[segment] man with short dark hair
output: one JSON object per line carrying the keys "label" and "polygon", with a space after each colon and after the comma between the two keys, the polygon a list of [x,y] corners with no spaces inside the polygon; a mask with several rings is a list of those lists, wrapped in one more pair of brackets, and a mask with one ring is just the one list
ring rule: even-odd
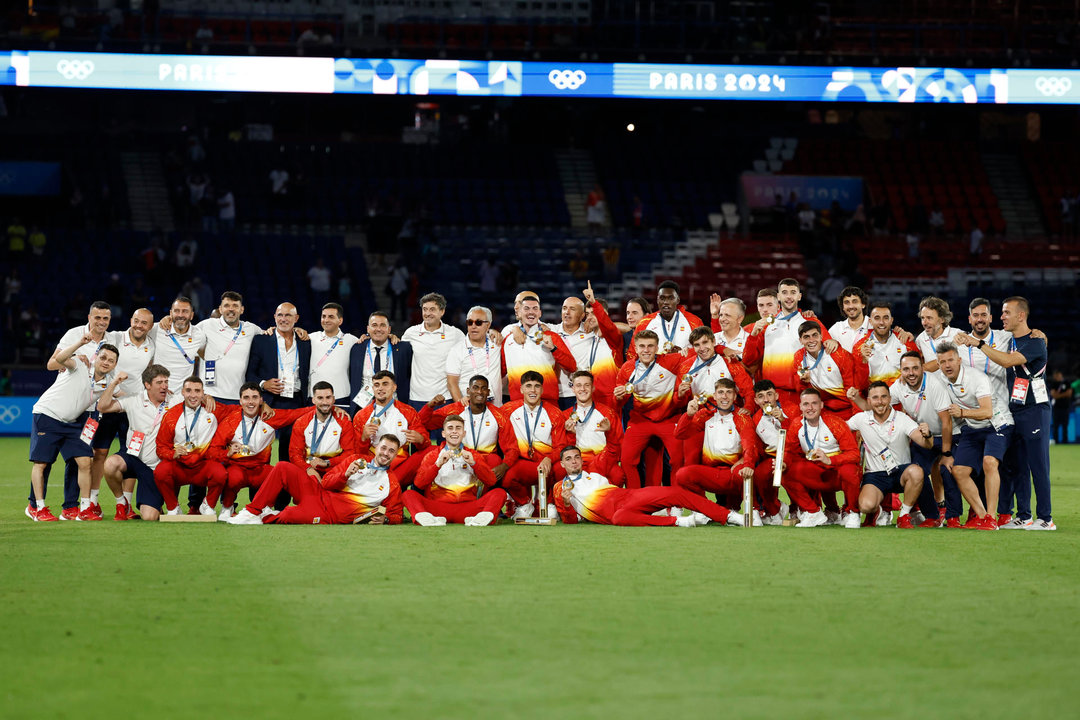
{"label": "man with short dark hair", "polygon": [[[596,396],[594,378],[589,371],[581,370],[574,373],[571,380],[576,402],[571,407],[564,410],[561,417],[566,435],[567,442],[581,449],[584,465],[589,471],[599,473],[616,485],[624,485],[625,476],[619,464],[621,456],[621,446],[623,435],[622,423],[615,409],[605,404]],[[556,468],[557,476],[562,468]]]}
{"label": "man with short dark hair", "polygon": [[465,400],[446,404],[444,396],[436,396],[419,411],[420,420],[428,430],[441,428],[446,417],[450,415],[458,415],[463,418],[466,432],[463,445],[491,467],[497,480],[501,481],[507,471],[520,456],[515,435],[509,421],[503,411],[490,400],[491,390],[486,376],[478,374],[471,377],[467,386]]}
{"label": "man with short dark hair", "polygon": [[376,373],[372,382],[373,402],[356,414],[353,421],[356,438],[356,451],[362,457],[369,460],[374,447],[380,438],[391,433],[398,439],[399,450],[391,465],[395,475],[404,486],[411,484],[425,454],[433,449],[428,433],[415,410],[403,401],[395,400],[396,384],[394,374],[386,369]]}
{"label": "man with short dark hair", "polygon": [[50,362],[64,369],[33,406],[31,440],[29,458],[33,464],[31,475],[33,502],[27,506],[25,514],[35,521],[57,521],[45,504],[45,469],[54,463],[59,453],[66,462],[74,461],[78,467],[79,510],[75,520],[90,521],[102,519],[91,508],[91,472],[93,454],[91,443],[98,424],[89,418],[87,411],[103,393],[111,378],[119,353],[114,345],[103,343],[95,349],[92,367],[87,367],[74,355],[92,342],[91,332],[85,332],[73,342],[53,355]]}
{"label": "man with short dark hair", "polygon": [[872,381],[881,381],[891,385],[900,375],[900,359],[905,353],[919,350],[912,339],[902,340],[900,335],[893,328],[892,303],[878,301],[870,304],[868,310],[870,323],[872,330],[855,343],[851,353],[854,361],[854,377],[855,387],[864,391]]}
{"label": "man with short dark hair", "polygon": [[792,362],[792,374],[798,378],[797,383],[800,391],[808,387],[813,387],[820,391],[827,411],[838,414],[846,420],[856,411],[847,392],[854,387],[854,362],[850,354],[839,346],[830,352],[825,349],[821,334],[820,324],[814,321],[805,321],[798,327],[799,337],[802,347],[794,356]]}
{"label": "man with short dark hair", "polygon": [[871,329],[870,319],[866,313],[869,298],[861,288],[854,286],[846,286],[835,300],[844,318],[833,324],[829,329],[830,336],[837,341],[845,351],[852,353],[855,344],[869,333]]}
{"label": "man with short dark hair", "polygon": [[[553,489],[554,504],[563,523],[575,524],[583,520],[603,524],[635,527],[658,526],[696,527],[713,521],[730,525],[742,525],[742,516],[682,488],[662,486],[632,489],[615,487],[601,474],[584,470],[580,449],[571,445],[561,449],[560,460],[565,476]],[[682,516],[682,508],[691,509],[691,514]]]}
{"label": "man with short dark hair", "polygon": [[460,415],[450,414],[443,421],[443,443],[426,456],[416,474],[415,489],[404,492],[403,500],[415,524],[423,526],[438,526],[450,523],[461,523],[467,526],[488,526],[497,524],[500,510],[506,502],[507,494],[503,489],[494,487],[496,479],[489,465],[464,446],[464,439],[466,435],[465,421]]}
{"label": "man with short dark hair", "polygon": [[219,307],[220,317],[204,319],[197,326],[205,335],[206,343],[200,354],[199,376],[207,394],[220,403],[237,405],[239,401],[239,388],[245,381],[252,341],[264,331],[255,324],[240,319],[244,312],[243,298],[239,292],[227,291],[222,294]]}
{"label": "man with short dark hair", "polygon": [[367,336],[350,349],[349,373],[350,390],[353,394],[350,409],[351,415],[369,406],[373,400],[372,379],[377,372],[387,370],[394,374],[398,394],[403,401],[408,399],[410,390],[410,377],[412,361],[412,345],[405,341],[393,342],[391,334],[391,323],[388,315],[382,311],[374,311],[368,317]]}
{"label": "man with short dark hair", "polygon": [[558,405],[559,387],[557,368],[571,372],[577,370],[577,361],[564,341],[558,334],[541,322],[541,306],[535,296],[527,296],[522,299],[519,313],[520,323],[509,327],[509,332],[505,332],[502,344],[503,367],[505,368],[509,395],[512,401],[520,400],[524,374],[528,372],[539,373],[543,380],[544,399]]}
{"label": "man with short dark hair", "polygon": [[192,324],[194,317],[194,306],[191,299],[181,295],[171,303],[169,315],[154,326],[150,333],[150,338],[154,345],[154,353],[153,362],[166,368],[169,372],[169,397],[167,401],[170,407],[183,402],[181,388],[184,380],[196,373],[195,363],[206,346],[206,335],[200,327]]}
{"label": "man with short dark hair", "polygon": [[554,463],[558,456],[557,448],[565,444],[564,424],[560,422],[561,412],[555,403],[547,399],[544,389],[545,379],[539,372],[529,370],[521,375],[520,398],[504,405],[501,410],[508,420],[516,438],[519,457],[510,467],[502,481],[503,485],[516,507],[514,518],[533,516],[537,509],[530,500],[530,493],[538,483],[538,473],[542,472],[549,487],[554,481]]}
{"label": "man with short dark hair", "polygon": [[423,323],[409,327],[402,335],[402,340],[411,344],[413,349],[408,404],[417,411],[435,396],[449,394],[446,366],[447,358],[452,348],[464,341],[465,335],[458,328],[442,323],[447,304],[446,298],[438,293],[428,293],[419,300]]}
{"label": "man with short dark hair", "polygon": [[334,389],[335,398],[340,407],[347,407],[352,396],[349,373],[350,355],[352,349],[359,341],[355,335],[343,331],[344,309],[339,303],[329,302],[322,307],[320,317],[321,331],[310,333],[310,368],[307,385],[309,398],[312,392],[311,388],[316,382],[323,381],[330,382]]}
{"label": "man with short dark hair", "polygon": [[[673,281],[667,280],[657,286],[657,311],[646,316],[637,323],[634,332],[635,336],[642,331],[648,330],[658,335],[658,351],[666,354],[689,347],[689,335],[692,330],[703,325],[701,319],[688,312],[684,306],[680,304],[679,285]],[[638,356],[635,345],[632,341],[627,351],[627,361],[635,360]]]}

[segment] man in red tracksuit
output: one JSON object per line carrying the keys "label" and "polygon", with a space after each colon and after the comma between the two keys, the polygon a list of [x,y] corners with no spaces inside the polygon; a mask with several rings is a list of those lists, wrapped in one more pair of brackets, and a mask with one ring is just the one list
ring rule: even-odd
{"label": "man in red tracksuit", "polygon": [[830,352],[824,349],[820,327],[816,321],[810,320],[799,325],[799,340],[803,347],[794,354],[791,370],[799,391],[808,387],[814,387],[820,391],[826,411],[834,413],[846,420],[858,411],[848,395],[848,390],[855,386],[854,373],[854,358],[840,346]]}
{"label": "man in red tracksuit", "polygon": [[813,527],[840,522],[841,518],[829,518],[810,494],[814,491],[833,493],[842,490],[845,498],[844,512],[857,512],[861,478],[860,454],[854,436],[842,418],[824,411],[820,392],[814,388],[805,388],[800,395],[800,417],[793,420],[788,431],[785,452],[785,470],[782,484],[795,504],[803,511],[803,518],[795,527]]}
{"label": "man in red tracksuit", "polygon": [[395,434],[401,448],[391,465],[395,476],[406,486],[412,483],[416,472],[424,457],[432,448],[429,436],[415,410],[406,403],[394,399],[396,384],[394,374],[386,369],[375,373],[371,382],[371,390],[375,399],[358,412],[353,420],[359,454],[369,461],[373,456],[372,448],[385,434]]}
{"label": "man in red tracksuit", "polygon": [[[403,516],[400,486],[389,466],[399,448],[396,436],[388,433],[375,446],[373,459],[369,461],[352,454],[341,456],[343,460],[321,476],[314,468],[308,468],[306,472],[292,463],[280,462],[274,467],[250,503],[227,522],[234,525],[283,524],[352,524],[367,520],[374,524],[400,524]],[[284,490],[291,496],[295,504],[276,513],[273,509],[274,502]],[[385,513],[378,512],[381,506]]]}
{"label": "man in red tracksuit", "polygon": [[443,426],[444,444],[426,456],[417,473],[414,484],[416,489],[404,492],[404,502],[415,524],[423,526],[436,526],[451,523],[461,523],[468,526],[485,526],[495,524],[507,497],[505,490],[491,487],[497,482],[490,466],[463,445],[466,434],[464,418],[458,415],[450,415],[445,418]]}
{"label": "man in red tracksuit", "polygon": [[536,509],[530,498],[532,488],[538,484],[538,473],[542,470],[550,493],[550,486],[554,481],[554,464],[558,457],[558,449],[566,444],[562,412],[555,403],[545,400],[544,378],[538,371],[527,371],[521,376],[520,399],[512,401],[500,408],[509,422],[515,436],[519,456],[503,478],[503,486],[516,506],[514,518],[534,516]]}
{"label": "man in red tracksuit", "polygon": [[[228,414],[229,408],[219,402],[212,413],[202,407],[204,393],[202,380],[194,376],[184,381],[182,388],[183,402],[167,411],[163,417],[156,439],[157,453],[160,461],[154,470],[155,482],[164,500],[168,515],[181,515],[177,497],[180,487],[187,485],[224,487],[226,479],[226,470],[219,461],[210,458],[207,452],[217,430],[219,420]],[[204,498],[198,512],[203,515],[217,515],[214,509]]]}
{"label": "man in red tracksuit", "polygon": [[[668,454],[671,467],[675,470],[683,465],[682,441],[675,438],[676,419],[679,411],[676,390],[679,366],[685,358],[677,352],[658,355],[659,336],[651,330],[640,330],[635,337],[636,360],[629,360],[619,369],[614,394],[620,409],[632,397],[634,401],[622,442],[621,461],[628,488],[640,488],[643,482],[637,467],[643,452],[653,438],[659,438]],[[658,463],[654,463],[643,483],[652,486],[661,484],[662,466]]]}
{"label": "man in red tracksuit", "polygon": [[471,451],[492,468],[497,481],[501,481],[508,470],[519,458],[517,442],[510,424],[502,409],[489,402],[490,393],[489,380],[483,375],[475,375],[470,378],[466,391],[467,405],[461,402],[442,405],[447,398],[439,394],[420,409],[418,418],[427,430],[434,430],[442,427],[446,417],[459,414],[464,420],[466,428],[463,444],[465,448]]}
{"label": "man in red tracksuit", "polygon": [[[670,526],[693,527],[714,521],[731,525],[742,525],[742,516],[680,487],[657,487],[626,489],[611,485],[604,476],[583,470],[580,450],[574,446],[566,446],[560,453],[565,478],[554,486],[555,505],[563,522],[573,524],[585,519],[595,523],[624,526]],[[682,516],[681,508],[687,508],[692,511],[690,515]],[[658,515],[652,514],[663,510],[668,511]]]}
{"label": "man in red tracksuit", "polygon": [[[594,393],[594,377],[590,371],[580,370],[571,375],[572,386],[575,396],[575,404],[563,411],[560,419],[566,434],[566,442],[576,446],[581,450],[584,466],[587,470],[605,476],[612,484],[620,486],[625,484],[625,477],[619,465],[623,431],[621,419],[613,408],[600,401]],[[564,472],[560,463],[555,470],[557,479],[563,478]]]}
{"label": "man in red tracksuit", "polygon": [[221,463],[226,469],[226,481],[224,487],[211,483],[207,489],[206,503],[213,508],[220,497],[223,508],[218,520],[225,521],[236,513],[235,503],[239,490],[253,487],[252,494],[258,489],[271,470],[270,460],[275,431],[290,424],[298,417],[306,412],[309,408],[283,409],[272,410],[272,416],[263,417],[266,411],[258,383],[251,382],[240,386],[240,406],[229,406],[227,415],[221,420],[209,450],[210,458]]}
{"label": "man in red tracksuit", "polygon": [[758,447],[758,463],[754,472],[753,480],[756,494],[762,498],[763,525],[781,525],[786,505],[780,502],[778,489],[772,484],[780,429],[788,430],[792,420],[800,415],[798,407],[781,400],[773,384],[770,380],[761,380],[754,384],[756,413],[753,418]]}
{"label": "man in red tracksuit", "polygon": [[702,403],[696,398],[689,402],[685,415],[680,419],[675,436],[684,439],[697,435],[703,436],[702,464],[686,465],[676,470],[673,484],[704,497],[706,491],[715,493],[718,498],[739,493],[744,480],[752,478],[757,459],[758,445],[752,421],[749,417],[735,411],[736,383],[728,377],[715,381],[715,390],[708,402]]}
{"label": "man in red tracksuit", "polygon": [[307,409],[294,420],[289,450],[289,462],[317,480],[339,465],[348,465],[359,453],[353,424],[346,417],[339,417],[335,410],[335,398],[332,384],[327,381],[319,381],[312,386],[314,407]]}

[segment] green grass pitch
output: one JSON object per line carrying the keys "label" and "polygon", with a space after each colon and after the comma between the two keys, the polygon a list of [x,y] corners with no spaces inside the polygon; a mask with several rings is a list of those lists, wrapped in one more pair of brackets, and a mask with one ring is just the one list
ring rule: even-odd
{"label": "green grass pitch", "polygon": [[[1056,533],[873,529],[724,528],[496,527],[247,527],[104,522],[34,524],[22,516],[29,475],[26,439],[0,439],[0,717],[11,718],[188,717],[659,718],[1013,717],[1072,708],[1080,624],[1076,601],[1080,594],[1080,448],[1056,447],[1052,451]],[[50,491],[51,507],[59,513],[60,484]],[[111,517],[112,499],[103,487],[103,510]]]}

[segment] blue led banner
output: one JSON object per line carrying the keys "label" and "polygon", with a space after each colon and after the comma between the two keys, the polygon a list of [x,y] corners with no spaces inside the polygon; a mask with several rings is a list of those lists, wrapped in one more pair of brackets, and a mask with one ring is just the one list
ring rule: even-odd
{"label": "blue led banner", "polygon": [[33,87],[113,88],[121,89],[480,96],[558,96],[715,100],[757,100],[918,103],[929,102],[1008,104],[1080,104],[1080,69],[969,69],[910,67],[862,68],[621,63],[567,63],[465,60],[178,55],[15,51],[0,53],[0,84]]}

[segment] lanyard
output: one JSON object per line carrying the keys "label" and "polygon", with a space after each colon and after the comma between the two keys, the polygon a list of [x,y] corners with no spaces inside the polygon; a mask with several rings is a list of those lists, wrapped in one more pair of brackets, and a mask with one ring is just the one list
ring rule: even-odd
{"label": "lanyard", "polygon": [[681,313],[677,310],[673,317],[670,332],[668,329],[667,324],[663,317],[658,315],[661,323],[662,332],[667,343],[674,344],[674,339],[679,320]]}
{"label": "lanyard", "polygon": [[803,369],[811,372],[817,368],[826,354],[823,347],[819,352],[814,364],[812,367],[808,365],[807,359],[810,354],[808,350],[803,359]]}
{"label": "lanyard", "polygon": [[818,439],[820,432],[821,421],[819,417],[819,423],[815,430],[815,434],[813,442],[809,439],[808,428],[806,421],[803,424],[804,437],[808,448],[807,452],[811,452],[814,448]]}
{"label": "lanyard", "polygon": [[883,424],[879,425],[871,414],[869,425],[881,439],[883,439],[887,446],[892,440],[895,432],[896,418],[896,411],[893,409],[889,419],[890,426],[887,435],[883,436],[879,427],[883,427]]}
{"label": "lanyard", "polygon": [[149,435],[153,433],[163,418],[164,415],[167,410],[167,403],[163,402],[159,406],[154,420],[149,431],[145,435]]}
{"label": "lanyard", "polygon": [[589,362],[589,367],[590,369],[594,366],[598,348],[599,337],[594,336],[591,348]]}
{"label": "lanyard", "polygon": [[[294,362],[292,372],[292,377],[295,378],[298,374],[298,368],[299,350],[297,346],[295,336],[293,349],[294,351]],[[276,347],[280,372],[283,376],[285,371],[281,353],[281,346],[284,342],[283,338],[280,344],[276,344]]]}
{"label": "lanyard", "polygon": [[[933,338],[930,337],[929,332],[927,332],[927,338],[929,343],[932,350],[936,356],[937,352],[936,345]],[[943,328],[940,336],[939,334],[939,338],[945,338],[946,328]]]}
{"label": "lanyard", "polygon": [[[200,406],[196,411],[190,425],[185,424],[185,432],[187,441],[191,442],[191,433],[194,429],[200,415],[202,407]],[[185,419],[187,414],[186,409],[183,411]]]}
{"label": "lanyard", "polygon": [[914,414],[917,419],[922,402],[926,399],[925,391],[926,385],[926,372],[923,373],[922,383],[918,393],[916,404],[914,410]]}
{"label": "lanyard", "polygon": [[[477,364],[476,360],[473,356],[473,352],[475,348],[467,338],[466,341],[468,345],[468,356],[474,371],[477,370]],[[489,340],[485,337],[484,349],[485,355],[485,369],[487,369],[490,364],[490,357]]]}
{"label": "lanyard", "polygon": [[223,352],[221,357],[224,358],[235,344],[237,339],[240,335],[243,330],[243,323],[242,320],[239,324],[233,337]]}
{"label": "lanyard", "polygon": [[[644,371],[645,372],[636,379],[633,378],[633,373],[631,373],[630,383],[636,386],[645,380],[645,379],[657,364],[655,361]],[[638,367],[641,363],[638,360],[635,364],[634,372],[636,372]]]}
{"label": "lanyard", "polygon": [[[973,355],[975,348],[968,346],[969,363],[971,367],[975,368],[975,363]],[[993,331],[991,330],[989,334],[989,339],[984,342],[992,348],[994,344]],[[989,366],[990,362],[989,357],[984,354],[985,362],[984,369],[984,373],[989,374]]]}
{"label": "lanyard", "polygon": [[[340,334],[335,340],[332,346],[327,350],[323,356],[316,365],[316,369],[320,368],[322,365],[341,342],[342,340],[342,335]],[[324,338],[326,337],[324,332]]]}
{"label": "lanyard", "polygon": [[[473,421],[474,415],[470,410],[470,428],[473,441],[473,445],[472,449],[477,450],[479,449],[477,424]],[[482,427],[487,411],[486,403],[485,406],[480,416],[479,422]]]}
{"label": "lanyard", "polygon": [[388,412],[388,411],[394,404],[392,399],[387,404],[381,411],[377,412],[375,410],[377,403],[373,403],[373,411],[372,415],[370,419],[375,420],[379,419]]}
{"label": "lanyard", "polygon": [[182,354],[185,360],[190,364],[194,365],[194,358],[190,357],[183,348],[180,344],[176,337],[175,333],[169,333],[169,337],[177,348]]}
{"label": "lanyard", "polygon": [[695,366],[691,368],[688,374],[691,376],[693,376],[699,371],[709,366],[713,363],[717,356],[715,353],[708,361],[702,361]]}
{"label": "lanyard", "polygon": [[529,414],[527,406],[523,405],[523,416],[527,442],[531,453],[534,443],[533,436],[536,432],[543,409],[543,405],[537,406],[535,419],[533,423],[531,431],[530,432],[529,419]]}
{"label": "lanyard", "polygon": [[800,311],[798,309],[783,317],[778,316],[775,321],[788,321],[796,315],[798,315]]}
{"label": "lanyard", "polygon": [[318,418],[317,414],[313,416],[313,425],[312,436],[313,440],[311,448],[311,455],[314,456],[318,453],[318,448],[331,422],[331,418],[329,416],[321,433],[316,436],[316,432],[318,429]]}
{"label": "lanyard", "polygon": [[584,426],[588,421],[595,410],[595,403],[592,403],[588,412],[583,418],[578,420],[578,424]]}
{"label": "lanyard", "polygon": [[250,440],[258,423],[258,417],[254,418],[250,430],[246,430],[246,419],[243,415],[241,418],[241,428],[242,444],[246,446],[250,446]]}

